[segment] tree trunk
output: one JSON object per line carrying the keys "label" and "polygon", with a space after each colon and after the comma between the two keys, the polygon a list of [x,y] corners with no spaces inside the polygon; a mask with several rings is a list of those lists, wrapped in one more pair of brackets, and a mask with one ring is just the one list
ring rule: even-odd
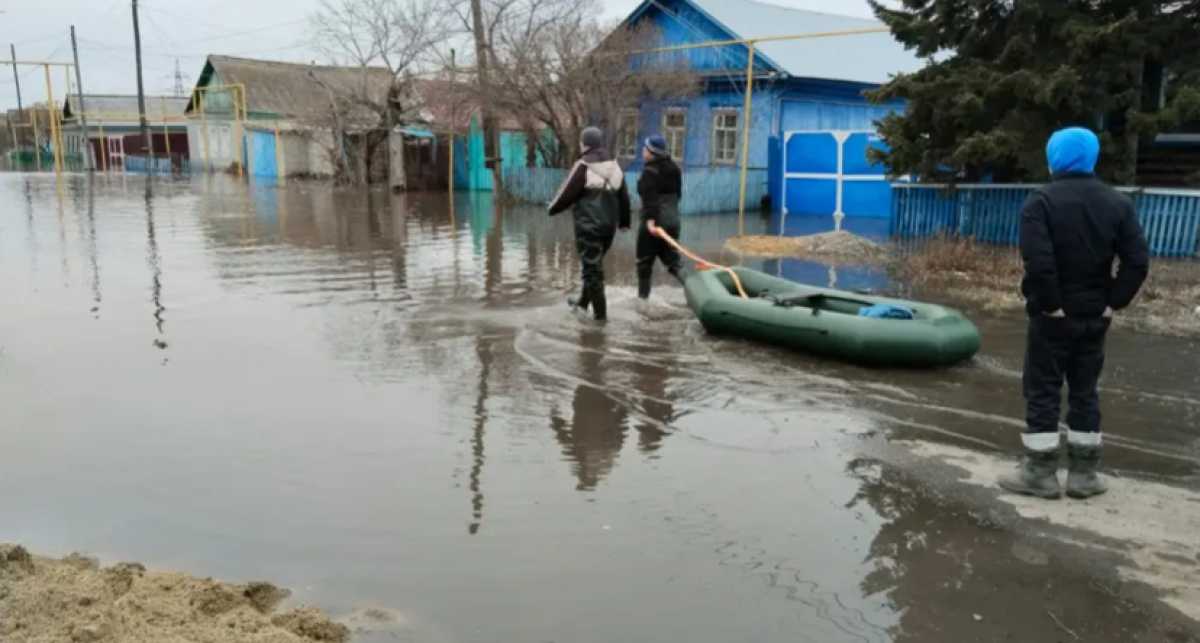
{"label": "tree trunk", "polygon": [[503,193],[502,173],[498,150],[499,146],[499,134],[491,105],[492,98],[490,81],[489,60],[490,43],[486,39],[484,31],[481,0],[471,0],[472,23],[475,45],[478,88],[480,99],[486,161],[491,168],[495,197],[501,197]]}
{"label": "tree trunk", "polygon": [[1124,185],[1132,185],[1136,183],[1139,152],[1139,135],[1134,125],[1132,116],[1142,108],[1143,85],[1145,66],[1144,58],[1138,58],[1134,72],[1134,85],[1130,92],[1133,97],[1130,103],[1125,106],[1123,140],[1123,158],[1119,160],[1118,181]]}

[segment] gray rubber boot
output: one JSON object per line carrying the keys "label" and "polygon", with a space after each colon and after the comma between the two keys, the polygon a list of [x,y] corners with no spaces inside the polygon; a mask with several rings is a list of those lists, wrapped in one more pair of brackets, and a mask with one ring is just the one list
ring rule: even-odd
{"label": "gray rubber boot", "polygon": [[1068,445],[1068,450],[1070,461],[1066,493],[1069,497],[1077,499],[1084,499],[1103,494],[1109,490],[1097,472],[1101,457],[1101,446],[1088,446]]}
{"label": "gray rubber boot", "polygon": [[1026,449],[1020,463],[1013,473],[1000,476],[997,483],[1001,488],[1014,493],[1048,499],[1057,499],[1061,497],[1062,491],[1057,477],[1058,461],[1058,450],[1041,452]]}

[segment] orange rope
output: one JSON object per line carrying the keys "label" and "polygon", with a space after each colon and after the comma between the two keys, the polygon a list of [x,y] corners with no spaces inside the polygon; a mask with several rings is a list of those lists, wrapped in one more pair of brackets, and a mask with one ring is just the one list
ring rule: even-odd
{"label": "orange rope", "polygon": [[733,269],[722,265],[712,263],[695,254],[680,244],[674,239],[662,228],[655,225],[650,228],[650,233],[661,238],[680,253],[695,262],[700,270],[715,269],[723,271],[730,275],[737,291],[739,295],[743,300],[749,298],[743,287],[739,277]]}

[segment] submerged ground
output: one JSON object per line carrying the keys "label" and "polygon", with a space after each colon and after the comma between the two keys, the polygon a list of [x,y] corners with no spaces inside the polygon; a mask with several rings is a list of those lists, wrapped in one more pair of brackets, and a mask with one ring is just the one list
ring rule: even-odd
{"label": "submerged ground", "polygon": [[[266,579],[292,590],[292,602],[318,605],[337,618],[381,609],[397,618],[356,624],[357,640],[474,641],[1200,641],[1200,346],[1196,341],[1117,329],[1102,390],[1114,492],[1091,502],[1038,503],[999,495],[990,485],[1016,445],[1022,414],[1018,387],[1024,327],[1018,315],[978,313],[984,351],[969,365],[933,372],[865,370],[705,334],[684,305],[681,290],[664,282],[647,306],[635,304],[631,234],[622,236],[610,256],[610,323],[602,328],[568,314],[562,301],[579,282],[569,220],[520,206],[498,214],[486,198],[344,192],[315,184],[247,186],[222,177],[152,183],[133,177],[72,177],[58,190],[52,177],[0,173],[0,539],[55,557],[74,551],[239,582]],[[898,286],[877,268],[757,259],[746,265],[810,283],[885,290]],[[735,216],[687,217],[684,242],[715,258],[738,227]],[[746,232],[764,232],[772,223],[755,216]]]}

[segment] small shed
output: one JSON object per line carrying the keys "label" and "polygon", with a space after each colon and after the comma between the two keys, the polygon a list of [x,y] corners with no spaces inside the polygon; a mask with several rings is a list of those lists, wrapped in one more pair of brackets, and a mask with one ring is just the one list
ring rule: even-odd
{"label": "small shed", "polygon": [[[180,171],[187,167],[190,155],[184,110],[189,99],[173,96],[145,96],[144,101],[149,140],[144,139],[141,134],[139,102],[137,95],[95,94],[83,94],[84,114],[81,114],[79,96],[71,93],[63,103],[63,136],[68,156],[82,159],[85,144],[90,144],[97,170],[144,170],[150,167],[146,159],[152,157],[156,159],[155,167],[166,170]],[[82,115],[86,115],[88,130],[83,130]]]}

